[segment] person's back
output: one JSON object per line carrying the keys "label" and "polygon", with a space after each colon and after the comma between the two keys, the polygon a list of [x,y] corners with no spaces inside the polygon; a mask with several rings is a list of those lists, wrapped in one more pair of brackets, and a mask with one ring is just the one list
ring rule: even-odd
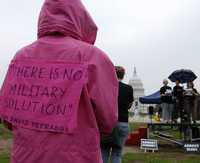
{"label": "person's back", "polygon": [[[20,85],[27,85],[19,88],[13,87],[12,91],[15,96],[24,96],[25,101],[20,104],[15,104],[15,111],[7,113],[4,109],[5,106],[1,103],[0,108],[0,115],[7,121],[13,124],[13,138],[12,163],[102,163],[100,151],[99,138],[100,134],[109,134],[117,121],[117,106],[118,84],[115,74],[114,66],[103,52],[93,46],[96,36],[97,28],[87,12],[79,0],[46,0],[41,12],[39,23],[38,40],[32,44],[19,51],[14,58],[7,75],[12,70],[13,66],[18,65],[24,66],[23,72],[18,72],[25,77],[40,78],[35,80],[25,79],[21,81],[15,80]],[[40,113],[46,116],[34,117],[36,121],[29,126],[24,123],[19,124],[15,121],[10,119],[5,119],[4,114],[13,114],[14,117],[21,116],[21,113],[14,114],[16,110],[23,111],[30,109],[31,105],[34,113],[40,109]],[[59,118],[71,123],[63,124],[64,128],[59,128],[59,126],[48,125],[36,122],[50,121],[54,119],[55,124],[59,124]],[[61,102],[65,101],[65,94],[67,98],[66,101],[72,100],[77,107],[70,105],[61,105]],[[9,84],[8,76],[2,88],[1,95],[3,98],[5,90]],[[70,82],[65,85],[64,79],[71,79],[74,83]],[[80,88],[76,86],[75,82],[83,84]],[[82,83],[78,80],[82,77],[85,81]],[[36,67],[40,65],[40,72]],[[33,100],[32,102],[26,101],[28,99]],[[62,81],[58,78],[62,75]],[[67,117],[62,116],[66,112]],[[43,79],[48,76],[49,80]],[[67,69],[62,69],[65,65]],[[67,96],[67,92],[72,93]],[[49,103],[45,103],[47,98]],[[110,94],[106,93],[109,89]],[[18,89],[18,93],[14,91]]]}
{"label": "person's back", "polygon": [[129,116],[128,110],[130,109],[131,105],[130,105],[133,101],[133,88],[129,85],[126,84],[122,82],[119,82],[119,89],[118,106],[118,121],[121,122],[128,122],[128,114]]}
{"label": "person's back", "polygon": [[122,82],[123,79],[125,74],[125,70],[124,68],[120,66],[115,66],[117,77],[119,81],[119,86],[118,105],[118,123],[114,129],[111,135],[102,139],[101,146],[103,161],[103,163],[107,163],[109,162],[109,158],[111,155],[111,159],[110,159],[112,163],[121,163],[122,161],[122,156],[123,148],[125,144],[129,132],[128,125],[128,119],[129,115],[128,111],[131,107],[133,103],[134,99],[133,94],[133,88],[130,86]]}

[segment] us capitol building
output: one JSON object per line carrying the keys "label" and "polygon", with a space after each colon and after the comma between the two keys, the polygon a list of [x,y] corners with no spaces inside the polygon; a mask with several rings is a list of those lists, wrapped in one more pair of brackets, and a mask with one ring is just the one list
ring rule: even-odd
{"label": "us capitol building", "polygon": [[137,73],[136,67],[134,67],[134,71],[133,75],[129,81],[129,85],[131,85],[133,89],[134,101],[132,108],[130,109],[130,113],[132,113],[131,115],[135,114],[133,115],[135,116],[131,116],[130,119],[133,119],[135,121],[146,121],[143,119],[147,119],[145,117],[141,118],[143,117],[139,114],[143,113],[145,114],[147,109],[139,102],[139,98],[145,96],[145,91],[142,80],[139,77]]}

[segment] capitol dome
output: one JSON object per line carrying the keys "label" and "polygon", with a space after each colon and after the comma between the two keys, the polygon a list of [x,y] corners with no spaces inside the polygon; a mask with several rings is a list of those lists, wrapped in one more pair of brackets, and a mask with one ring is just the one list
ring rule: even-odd
{"label": "capitol dome", "polygon": [[[130,116],[129,119],[130,122],[145,122],[143,123],[149,122],[149,117],[147,113],[147,108],[143,105],[140,103],[139,99],[140,97],[144,97],[145,95],[145,91],[142,80],[141,80],[137,74],[137,71],[135,66],[134,68],[134,72],[132,77],[129,81],[129,85],[131,85],[133,89],[134,101],[134,102],[131,109],[130,108],[130,112],[134,113],[135,114],[131,114],[134,116]],[[141,115],[142,112],[142,117]]]}
{"label": "capitol dome", "polygon": [[129,82],[129,85],[131,85],[134,91],[134,96],[135,100],[139,99],[139,98],[144,96],[144,90],[145,92],[142,80],[138,77],[136,68],[135,66],[133,75]]}

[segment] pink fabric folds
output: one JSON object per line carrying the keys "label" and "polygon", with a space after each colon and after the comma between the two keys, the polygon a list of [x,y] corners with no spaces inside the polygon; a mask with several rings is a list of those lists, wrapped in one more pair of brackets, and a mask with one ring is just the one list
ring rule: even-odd
{"label": "pink fabric folds", "polygon": [[10,122],[13,126],[13,146],[11,156],[11,163],[102,163],[100,144],[100,135],[109,134],[116,125],[118,118],[118,83],[115,72],[115,69],[112,63],[105,53],[93,45],[96,39],[97,32],[97,28],[94,22],[80,0],[45,0],[44,4],[41,11],[38,24],[38,39],[34,42],[18,51],[12,61],[0,93],[1,98],[0,107],[0,117]]}
{"label": "pink fabric folds", "polygon": [[97,27],[90,15],[87,11],[83,5],[80,0],[45,0],[45,2],[42,8],[39,19],[38,26],[38,38],[45,37],[43,36],[48,36],[49,34],[58,32],[65,36],[70,36],[78,40],[79,40],[92,44],[94,44],[95,41],[98,28]]}

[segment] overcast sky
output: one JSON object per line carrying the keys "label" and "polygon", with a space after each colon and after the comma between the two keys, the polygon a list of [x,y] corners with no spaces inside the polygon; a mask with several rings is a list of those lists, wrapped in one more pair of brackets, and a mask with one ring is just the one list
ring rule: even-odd
{"label": "overcast sky", "polygon": [[[183,68],[191,68],[199,77],[200,75],[200,17],[200,0],[83,0],[84,3],[94,19],[99,28],[98,37],[96,45],[105,51],[116,65],[123,65],[127,70],[127,75],[125,80],[127,83],[133,74],[134,64],[137,68],[138,74],[143,81],[147,95],[160,88],[162,80],[168,76],[173,70]],[[37,25],[38,16],[43,0],[20,0],[18,1],[8,0],[1,1],[0,10],[0,85],[2,82],[8,65],[10,60],[18,49],[30,43],[36,39]],[[196,82],[198,88],[200,88],[200,83],[198,79]]]}

